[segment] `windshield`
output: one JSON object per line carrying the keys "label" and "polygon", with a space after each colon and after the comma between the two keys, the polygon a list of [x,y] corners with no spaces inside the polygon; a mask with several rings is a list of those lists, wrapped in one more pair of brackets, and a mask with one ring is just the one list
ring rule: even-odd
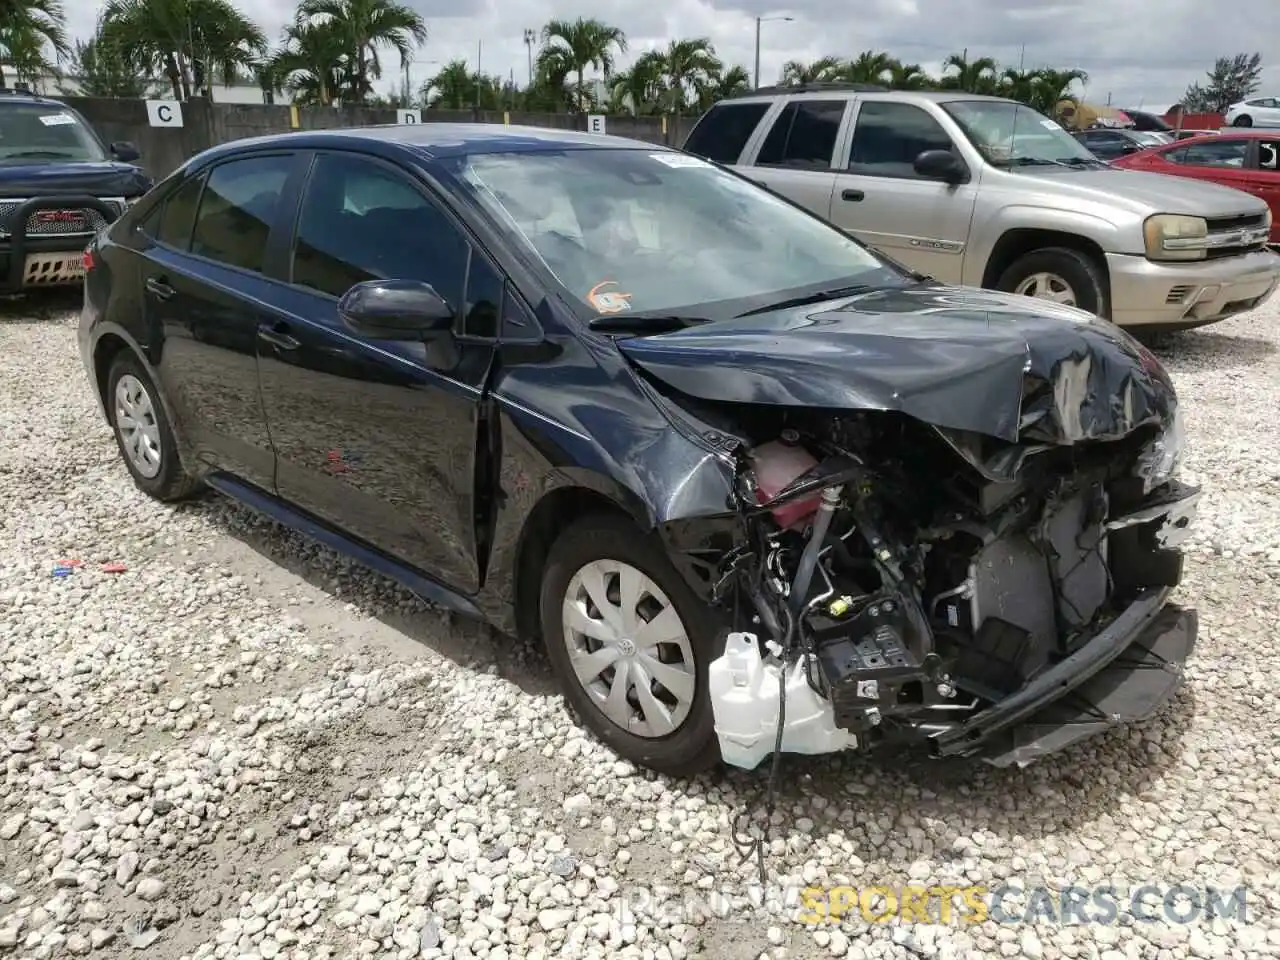
{"label": "windshield", "polygon": [[1099,162],[1088,150],[1058,124],[1032,108],[1010,101],[992,100],[947,102],[942,105],[988,162],[998,166],[1037,165],[1095,165]]}
{"label": "windshield", "polygon": [[592,315],[619,314],[696,315],[696,319],[715,319],[806,293],[863,284],[903,284],[906,278],[838,230],[757,187],[698,158],[678,153],[628,149],[578,149],[559,151],[469,155],[448,164],[463,190],[508,231],[516,235]]}
{"label": "windshield", "polygon": [[93,133],[71,112],[60,105],[35,103],[2,103],[0,107],[0,163],[30,162],[45,160],[99,161],[106,159],[101,145]]}

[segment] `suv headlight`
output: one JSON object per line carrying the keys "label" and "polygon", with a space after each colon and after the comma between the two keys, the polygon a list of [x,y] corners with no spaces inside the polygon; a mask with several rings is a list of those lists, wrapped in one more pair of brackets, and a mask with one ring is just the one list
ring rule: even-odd
{"label": "suv headlight", "polygon": [[1147,258],[1154,260],[1177,260],[1182,261],[1204,259],[1208,246],[1208,232],[1206,220],[1202,217],[1159,214],[1148,218],[1144,224],[1144,236]]}
{"label": "suv headlight", "polygon": [[1173,416],[1163,433],[1150,443],[1139,457],[1136,472],[1144,480],[1144,494],[1171,479],[1176,475],[1182,459],[1185,447],[1185,430],[1181,407],[1175,407]]}

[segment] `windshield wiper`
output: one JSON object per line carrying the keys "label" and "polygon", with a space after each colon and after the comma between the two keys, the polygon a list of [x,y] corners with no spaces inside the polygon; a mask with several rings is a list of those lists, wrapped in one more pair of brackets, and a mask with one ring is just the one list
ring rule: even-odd
{"label": "windshield wiper", "polygon": [[1105,165],[1101,161],[1089,158],[1075,157],[1064,159],[1056,159],[1040,157],[1017,157],[1006,161],[1004,165],[1012,167],[1017,166],[1050,165],[1060,166],[1072,169],[1076,169],[1086,166],[1091,166]]}
{"label": "windshield wiper", "polygon": [[663,315],[647,314],[635,315],[624,313],[601,315],[587,322],[590,329],[608,332],[630,332],[639,331],[648,332],[677,330],[696,325],[711,322],[709,318],[684,314],[667,314]]}
{"label": "windshield wiper", "polygon": [[20,151],[4,155],[4,159],[44,157],[56,158],[73,159],[75,155],[60,151],[36,150],[31,150],[27,151]]}
{"label": "windshield wiper", "polygon": [[735,319],[752,316],[773,311],[808,305],[834,299],[850,296],[870,290],[873,286],[866,284],[855,284],[825,290],[772,303],[736,315]]}

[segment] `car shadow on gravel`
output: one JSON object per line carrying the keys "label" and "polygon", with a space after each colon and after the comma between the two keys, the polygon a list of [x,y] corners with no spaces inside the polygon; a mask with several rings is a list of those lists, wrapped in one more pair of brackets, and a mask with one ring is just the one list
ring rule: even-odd
{"label": "car shadow on gravel", "polygon": [[495,665],[500,675],[531,696],[551,696],[558,692],[542,647],[504,636],[487,625],[439,609],[390,579],[316,542],[246,508],[214,494],[184,505],[183,509],[198,511],[224,534],[251,550],[268,563],[300,579],[336,603],[352,605],[358,614],[376,621],[461,666],[474,669]]}
{"label": "car shadow on gravel", "polygon": [[1200,330],[1166,334],[1152,340],[1149,348],[1163,361],[1193,362],[1197,360],[1243,367],[1270,364],[1276,352],[1276,344],[1272,341],[1264,338],[1220,333]]}
{"label": "car shadow on gravel", "polygon": [[0,323],[7,325],[42,324],[69,312],[79,312],[83,303],[83,292],[79,286],[39,290],[26,294],[0,298]]}
{"label": "car shadow on gravel", "polygon": [[[1195,717],[1195,694],[1185,685],[1170,703],[1146,723],[1104,733],[1022,769],[998,769],[977,760],[933,760],[924,751],[853,753],[812,758],[784,756],[780,771],[777,809],[805,809],[804,815],[815,822],[814,835],[877,824],[872,830],[885,832],[924,824],[936,850],[946,851],[957,838],[987,832],[1011,842],[1069,832],[1104,816],[1124,820],[1119,811],[1131,797],[1149,794],[1181,761],[1182,743]],[[768,761],[754,772],[732,771],[722,776],[741,795],[763,794],[769,774]],[[885,817],[895,821],[886,828]],[[815,796],[826,802],[813,804]]]}

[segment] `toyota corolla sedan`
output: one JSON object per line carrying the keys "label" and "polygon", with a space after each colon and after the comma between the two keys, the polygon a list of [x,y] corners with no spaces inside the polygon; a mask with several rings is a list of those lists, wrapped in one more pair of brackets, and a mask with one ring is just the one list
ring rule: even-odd
{"label": "toyota corolla sedan", "polygon": [[503,126],[430,124],[293,134],[232,142],[197,156],[152,191],[89,246],[79,341],[88,378],[137,488],[164,502],[216,490],[351,555],[438,605],[543,642],[570,709],[621,757],[684,776],[722,761],[751,769],[768,756],[916,744],[938,757],[977,756],[997,765],[1024,764],[1112,726],[1147,719],[1171,697],[1197,636],[1196,612],[1171,604],[1198,492],[1177,479],[1183,432],[1174,387],[1154,356],[1115,326],[1074,308],[1010,294],[945,286],[897,267],[809,212],[718,166],[679,152],[613,137]]}

